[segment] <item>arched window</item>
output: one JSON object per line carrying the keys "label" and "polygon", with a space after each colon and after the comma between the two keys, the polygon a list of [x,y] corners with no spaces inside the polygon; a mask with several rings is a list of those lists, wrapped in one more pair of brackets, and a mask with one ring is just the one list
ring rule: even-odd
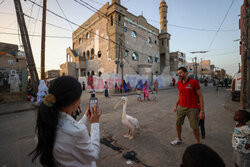
{"label": "arched window", "polygon": [[92,47],[91,52],[91,56],[90,60],[93,60],[94,58],[94,49]]}
{"label": "arched window", "polygon": [[87,60],[90,60],[90,53],[88,49],[87,54]]}
{"label": "arched window", "polygon": [[87,59],[86,58],[86,54],[83,50],[82,57],[83,55],[83,60],[86,61]]}
{"label": "arched window", "polygon": [[120,23],[121,19],[121,15],[118,15],[118,20]]}
{"label": "arched window", "polygon": [[113,15],[111,15],[111,26],[113,26]]}
{"label": "arched window", "polygon": [[80,56],[80,50],[78,49],[76,49],[76,55],[79,56]]}
{"label": "arched window", "polygon": [[95,74],[95,72],[93,71],[91,71],[91,75],[94,76]]}
{"label": "arched window", "polygon": [[83,43],[82,42],[82,38],[79,38],[79,44]]}
{"label": "arched window", "polygon": [[135,38],[137,37],[135,36],[137,36],[135,31],[131,31],[131,36]]}
{"label": "arched window", "polygon": [[152,56],[148,56],[148,63],[153,63],[153,59]]}
{"label": "arched window", "polygon": [[127,26],[125,22],[124,23],[124,32],[127,32]]}
{"label": "arched window", "polygon": [[148,37],[147,40],[148,43],[152,43],[152,41],[150,37]]}
{"label": "arched window", "polygon": [[128,57],[129,53],[129,51],[127,50],[125,50],[125,57]]}
{"label": "arched window", "polygon": [[101,58],[101,51],[98,51],[98,58]]}
{"label": "arched window", "polygon": [[133,52],[132,55],[132,60],[137,61],[139,60],[139,55],[137,53]]}
{"label": "arched window", "polygon": [[89,31],[86,35],[86,39],[89,39],[90,37]]}
{"label": "arched window", "polygon": [[100,70],[98,73],[99,78],[100,76],[101,78],[102,73]]}

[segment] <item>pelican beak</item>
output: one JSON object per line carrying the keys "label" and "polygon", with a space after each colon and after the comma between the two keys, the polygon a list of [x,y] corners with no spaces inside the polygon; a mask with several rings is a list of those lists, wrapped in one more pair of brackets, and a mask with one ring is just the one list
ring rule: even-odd
{"label": "pelican beak", "polygon": [[114,110],[116,110],[121,103],[122,105],[122,100],[121,100],[114,106]]}

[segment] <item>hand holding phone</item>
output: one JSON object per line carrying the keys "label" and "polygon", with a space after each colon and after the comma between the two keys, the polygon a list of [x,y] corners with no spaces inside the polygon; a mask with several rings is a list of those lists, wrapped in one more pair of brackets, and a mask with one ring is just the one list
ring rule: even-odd
{"label": "hand holding phone", "polygon": [[99,106],[94,106],[96,107],[91,108],[91,115],[88,116],[90,123],[99,123],[99,119],[102,114],[102,112],[99,108]]}
{"label": "hand holding phone", "polygon": [[95,96],[95,94],[91,94],[91,96],[89,102],[89,115],[91,115],[91,109],[94,108],[95,108],[95,110],[98,105],[98,100]]}

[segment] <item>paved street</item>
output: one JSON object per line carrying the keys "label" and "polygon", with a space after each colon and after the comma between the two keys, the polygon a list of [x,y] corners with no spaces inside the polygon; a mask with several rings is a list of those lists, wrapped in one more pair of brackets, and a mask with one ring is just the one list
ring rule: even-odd
{"label": "paved street", "polygon": [[[127,108],[127,113],[135,117],[139,120],[141,128],[135,139],[130,141],[122,136],[128,131],[121,123],[122,106],[115,111],[113,107],[120,98],[120,96],[112,96],[111,98],[105,99],[102,94],[98,94],[99,102],[100,106],[103,111],[103,115],[101,119],[101,137],[107,137],[115,140],[115,145],[124,148],[123,153],[132,150],[136,152],[139,160],[150,166],[169,166],[174,167],[180,165],[182,155],[186,147],[196,142],[194,138],[187,119],[186,118],[183,130],[183,144],[178,146],[171,146],[170,142],[176,138],[175,123],[175,113],[171,112],[176,100],[177,94],[177,89],[162,90],[158,94],[158,98],[157,102],[150,101],[142,102],[136,101],[136,95],[128,96],[129,101]],[[231,136],[235,123],[233,120],[233,111],[239,106],[239,102],[232,102],[230,99],[230,91],[220,88],[218,92],[211,86],[202,89],[204,95],[206,118],[205,122],[206,134],[206,139],[201,141],[214,149],[224,160],[227,166],[232,166],[232,157]],[[40,165],[31,164],[30,159],[27,155],[34,146],[34,126],[36,114],[34,110],[24,112],[8,114],[0,116],[0,166],[38,166]],[[126,160],[122,157],[122,153],[117,152],[102,144],[101,146],[100,159],[98,162],[98,166],[106,167],[115,166],[123,167],[128,166],[138,166],[134,163],[131,165],[126,164]],[[85,92],[82,97],[82,108],[86,109],[89,94]]]}

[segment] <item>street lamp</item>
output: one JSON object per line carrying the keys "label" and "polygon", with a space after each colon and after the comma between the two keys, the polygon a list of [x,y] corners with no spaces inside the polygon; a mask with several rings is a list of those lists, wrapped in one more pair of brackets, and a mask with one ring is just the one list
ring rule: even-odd
{"label": "street lamp", "polygon": [[[197,80],[198,79],[197,74],[197,57],[193,58],[195,59],[195,79]],[[190,52],[191,54],[202,53],[206,53],[210,51],[205,50],[203,51],[196,51]]]}

